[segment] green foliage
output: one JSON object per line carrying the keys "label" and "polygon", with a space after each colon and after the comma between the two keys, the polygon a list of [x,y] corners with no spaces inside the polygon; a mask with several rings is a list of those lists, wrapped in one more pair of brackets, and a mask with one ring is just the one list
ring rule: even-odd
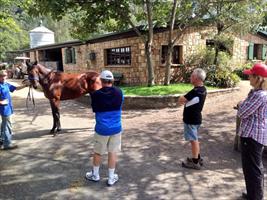
{"label": "green foliage", "polygon": [[228,54],[232,55],[233,51],[234,39],[230,36],[225,34],[221,34],[219,35],[215,35],[214,40],[216,48],[220,49],[221,48],[225,48],[225,50]]}
{"label": "green foliage", "polygon": [[[236,85],[240,80],[238,76],[233,71],[231,64],[231,54],[233,47],[233,39],[225,34],[220,34],[222,35],[217,35],[214,39],[215,44],[215,48],[204,48],[200,49],[196,54],[186,59],[189,66],[193,66],[202,68],[207,72],[206,84],[208,85],[220,87],[232,87]],[[214,64],[214,60],[216,55],[216,47],[223,46],[227,52],[219,51],[217,57],[217,65]]]}
{"label": "green foliage", "polygon": [[[65,42],[71,40],[76,37],[74,37],[72,36],[71,31],[72,27],[73,27],[69,19],[70,19],[70,16],[65,16],[60,20],[53,20],[51,16],[49,15],[47,15],[40,18],[35,18],[35,24],[33,28],[35,28],[38,24],[42,18],[43,24],[43,25],[54,32],[55,37],[55,41],[56,43]],[[36,23],[37,21],[38,23]]]}
{"label": "green foliage", "polygon": [[213,59],[215,55],[215,53],[213,49],[207,48],[199,48],[196,53],[185,58],[185,62],[187,66],[208,66],[213,64]]}
{"label": "green foliage", "polygon": [[[85,40],[92,36],[109,32],[120,31],[125,30],[132,27],[129,21],[132,21],[133,25],[138,26],[140,25],[148,25],[147,19],[147,15],[144,1],[140,0],[136,0],[130,1],[126,0],[96,1],[74,1],[56,0],[58,1],[50,0],[42,1],[34,0],[28,12],[33,16],[44,16],[50,14],[53,19],[60,20],[66,15],[72,24],[71,33],[72,37]],[[152,1],[153,7],[153,24],[155,25],[166,26],[166,23],[169,19],[169,15],[171,3],[170,1]],[[147,26],[144,27],[147,29]]]}
{"label": "green foliage", "polygon": [[208,85],[226,88],[230,87],[234,87],[240,80],[240,79],[236,74],[232,72],[231,68],[228,66],[220,66],[220,65],[216,67],[215,65],[211,65],[209,66],[205,66],[201,67],[207,72],[206,84]]}
{"label": "green foliage", "polygon": [[[191,90],[194,87],[190,84],[181,83],[179,84],[171,84],[167,86],[158,85],[156,86],[151,87],[141,86],[125,87],[121,87],[122,90],[125,95],[147,96],[156,95],[164,95],[179,94],[183,94]],[[208,90],[217,89],[216,87],[208,87]]]}
{"label": "green foliage", "polygon": [[32,0],[0,0],[0,56],[0,60],[6,60],[5,52],[14,50],[25,49],[29,48],[29,31],[39,25],[41,19],[43,21],[43,25],[47,26],[50,29],[55,32],[55,36],[56,42],[61,42],[66,41],[71,39],[69,28],[71,25],[68,21],[68,17],[64,17],[61,21],[53,21],[50,15],[36,17],[34,18],[28,15],[27,10],[28,6],[32,4]]}
{"label": "green foliage", "polygon": [[18,3],[18,1],[0,0],[0,50],[0,60],[3,60],[5,51],[10,50],[19,46],[20,42],[15,38],[22,34],[22,31],[17,23],[16,18],[13,17],[15,10],[16,6]]}
{"label": "green foliage", "polygon": [[248,69],[252,68],[252,64],[253,65],[250,61],[249,63],[247,63],[243,65],[242,66],[235,69],[234,72],[235,74],[243,80],[248,80],[248,76],[244,74],[243,75],[243,71],[246,69]]}
{"label": "green foliage", "polygon": [[[211,24],[217,28],[215,35],[215,55],[214,59],[213,64],[218,65],[218,52],[220,51],[219,47],[220,43],[221,35],[227,33],[237,33],[240,35],[245,34],[254,30],[256,30],[262,21],[266,8],[266,0],[237,1],[232,1],[218,0],[209,4],[207,15],[208,23]],[[227,40],[223,40],[223,44],[227,44]],[[227,52],[231,55],[231,50]]]}
{"label": "green foliage", "polygon": [[238,1],[232,1],[218,0],[213,3],[209,5],[208,12],[207,16],[212,24],[216,25],[218,30],[218,35],[222,32],[227,32],[246,33],[258,27],[258,26],[262,21],[263,17],[265,13],[266,5],[266,1],[262,0]]}
{"label": "green foliage", "polygon": [[267,13],[265,13],[264,18],[262,24],[262,26],[267,26]]}
{"label": "green foliage", "polygon": [[71,30],[72,37],[81,39],[82,40],[88,39],[93,34],[109,31],[120,30],[124,28],[128,28],[129,26],[127,19],[129,18],[130,9],[130,5],[129,1],[125,0],[115,1],[81,1],[49,0],[43,1],[33,0],[33,4],[31,6],[29,10],[30,14],[34,16],[43,16],[51,13],[52,18],[57,20],[61,20],[65,16],[69,16],[69,19],[73,27]]}
{"label": "green foliage", "polygon": [[233,72],[231,64],[231,56],[228,54],[224,52],[219,52],[218,57],[218,64],[217,66],[213,64],[214,56],[215,58],[215,53],[214,49],[200,49],[199,52],[194,55],[192,55],[189,60],[188,58],[187,61],[189,66],[199,67],[205,70],[207,74],[206,83],[207,85],[221,87],[232,87],[236,85],[240,80],[238,76]]}

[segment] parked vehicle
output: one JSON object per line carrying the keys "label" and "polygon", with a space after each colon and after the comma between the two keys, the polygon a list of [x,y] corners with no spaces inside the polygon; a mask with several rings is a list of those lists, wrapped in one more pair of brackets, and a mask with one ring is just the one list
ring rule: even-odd
{"label": "parked vehicle", "polygon": [[0,69],[6,69],[6,68],[8,65],[8,63],[4,62],[0,62]]}
{"label": "parked vehicle", "polygon": [[12,71],[13,69],[13,78],[22,79],[24,79],[24,76],[27,75],[27,68],[26,61],[31,59],[28,57],[19,56],[14,58],[14,65]]}

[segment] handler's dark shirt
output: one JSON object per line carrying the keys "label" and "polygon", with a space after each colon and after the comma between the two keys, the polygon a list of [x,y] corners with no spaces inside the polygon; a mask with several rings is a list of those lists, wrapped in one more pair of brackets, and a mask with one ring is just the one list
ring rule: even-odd
{"label": "handler's dark shirt", "polygon": [[116,87],[104,87],[102,88],[92,93],[91,94],[91,98],[92,100],[91,105],[94,113],[95,112],[101,112],[114,111],[121,110],[122,105],[124,98],[121,89],[120,89]]}
{"label": "handler's dark shirt", "polygon": [[114,87],[104,87],[92,93],[91,92],[91,97],[92,103],[91,101],[92,108],[95,113],[95,117],[96,123],[95,128],[95,132],[99,134],[99,135],[108,136],[120,133],[122,131],[121,118],[122,105],[124,98],[123,94],[121,90],[121,89]]}
{"label": "handler's dark shirt", "polygon": [[184,96],[188,101],[189,101],[195,98],[198,100],[198,103],[188,106],[185,105],[183,115],[183,119],[184,123],[189,124],[197,125],[202,123],[202,117],[201,112],[203,108],[207,93],[205,86],[201,86],[199,87],[195,87]]}

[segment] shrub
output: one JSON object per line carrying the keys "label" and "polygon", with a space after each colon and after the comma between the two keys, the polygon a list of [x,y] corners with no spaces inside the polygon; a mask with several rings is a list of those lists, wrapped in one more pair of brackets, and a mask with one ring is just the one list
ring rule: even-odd
{"label": "shrub", "polygon": [[241,67],[235,69],[234,72],[235,74],[243,80],[248,80],[248,76],[244,74],[243,73],[244,70],[246,69],[250,69],[252,67],[252,63],[246,63],[246,64],[241,66]]}
{"label": "shrub", "polygon": [[233,72],[231,64],[231,57],[228,53],[224,52],[219,52],[218,57],[218,64],[216,65],[213,64],[215,55],[215,51],[212,49],[200,49],[199,52],[187,59],[187,64],[190,66],[194,66],[194,68],[199,67],[205,70],[207,74],[206,82],[205,82],[207,85],[219,87],[234,87],[240,80],[238,76]]}

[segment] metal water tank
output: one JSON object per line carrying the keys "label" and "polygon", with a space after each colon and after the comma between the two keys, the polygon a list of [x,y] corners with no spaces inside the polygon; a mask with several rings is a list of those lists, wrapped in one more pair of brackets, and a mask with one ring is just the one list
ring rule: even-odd
{"label": "metal water tank", "polygon": [[35,47],[44,45],[53,44],[55,43],[54,36],[54,32],[53,32],[42,25],[38,26],[40,27],[37,27],[30,31],[30,48],[34,48]]}

